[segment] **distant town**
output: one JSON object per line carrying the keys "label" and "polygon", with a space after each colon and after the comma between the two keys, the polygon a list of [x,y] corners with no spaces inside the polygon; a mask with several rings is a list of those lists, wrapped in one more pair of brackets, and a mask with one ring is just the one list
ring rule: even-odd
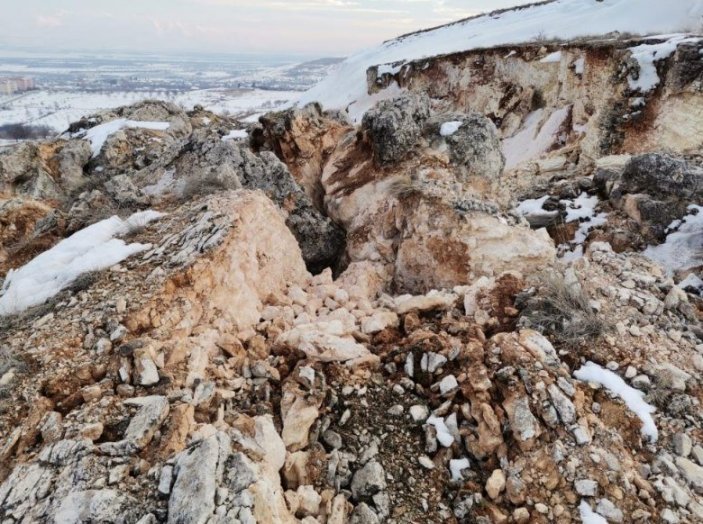
{"label": "distant town", "polygon": [[0,77],[0,95],[12,95],[12,94],[24,92],[32,90],[36,88],[34,79],[30,77]]}

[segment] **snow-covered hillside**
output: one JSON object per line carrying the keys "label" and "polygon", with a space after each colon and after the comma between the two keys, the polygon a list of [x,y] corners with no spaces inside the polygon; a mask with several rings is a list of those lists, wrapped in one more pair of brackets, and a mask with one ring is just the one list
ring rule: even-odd
{"label": "snow-covered hillside", "polygon": [[147,99],[161,100],[178,104],[188,109],[197,104],[201,105],[214,112],[222,114],[226,113],[243,118],[250,115],[254,121],[263,113],[289,105],[301,94],[295,91],[278,91],[255,89],[208,89],[188,91],[178,93],[162,91],[122,91],[106,92],[68,91],[35,91],[19,96],[10,96],[0,97],[0,125],[20,123],[49,127],[57,132],[62,132],[73,122],[88,114],[98,111],[135,103]]}
{"label": "snow-covered hillside", "polygon": [[348,109],[353,119],[358,119],[369,105],[367,95],[366,70],[371,66],[475,49],[547,39],[568,39],[619,32],[646,35],[685,32],[698,32],[703,16],[703,0],[678,0],[671,2],[656,0],[555,0],[551,2],[516,8],[493,15],[487,14],[430,30],[401,37],[355,55],[340,64],[326,79],[303,95],[299,101],[301,105],[315,101],[322,103],[325,108]]}

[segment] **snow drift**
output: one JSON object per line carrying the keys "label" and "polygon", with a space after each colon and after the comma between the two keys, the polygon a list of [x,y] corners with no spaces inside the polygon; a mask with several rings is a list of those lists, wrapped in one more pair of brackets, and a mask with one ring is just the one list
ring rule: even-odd
{"label": "snow drift", "polygon": [[118,263],[132,255],[146,249],[150,246],[136,243],[128,244],[115,237],[126,234],[133,230],[161,217],[161,213],[150,210],[133,214],[128,219],[123,220],[116,216],[98,222],[76,233],[39,255],[20,269],[9,272],[0,292],[0,317],[19,313],[30,307],[38,305],[53,297],[72,283],[82,274],[107,268]]}

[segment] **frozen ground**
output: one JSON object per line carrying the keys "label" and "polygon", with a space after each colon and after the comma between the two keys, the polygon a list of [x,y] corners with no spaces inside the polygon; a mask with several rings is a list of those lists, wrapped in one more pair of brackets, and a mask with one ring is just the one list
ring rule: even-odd
{"label": "frozen ground", "polygon": [[197,103],[216,113],[242,117],[253,116],[284,107],[294,102],[301,93],[296,91],[279,91],[255,89],[210,89],[177,93],[161,91],[145,92],[115,92],[53,91],[34,91],[21,96],[9,96],[0,97],[0,125],[19,123],[50,127],[58,133],[64,131],[70,123],[97,111],[132,104],[144,99],[158,99],[176,103],[189,110]]}

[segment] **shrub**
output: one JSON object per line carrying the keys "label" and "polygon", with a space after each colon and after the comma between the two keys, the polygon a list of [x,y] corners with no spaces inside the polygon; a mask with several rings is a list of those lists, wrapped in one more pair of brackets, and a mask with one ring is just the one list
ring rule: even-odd
{"label": "shrub", "polygon": [[204,176],[200,177],[194,176],[188,179],[182,193],[182,199],[187,200],[223,191],[242,188],[238,180],[225,179],[214,171]]}
{"label": "shrub", "polygon": [[591,306],[588,296],[578,282],[568,282],[564,275],[550,272],[538,276],[538,283],[532,296],[522,296],[523,307],[519,324],[523,327],[528,327],[555,338],[555,342],[570,346],[576,345],[599,337],[608,329],[607,323]]}

